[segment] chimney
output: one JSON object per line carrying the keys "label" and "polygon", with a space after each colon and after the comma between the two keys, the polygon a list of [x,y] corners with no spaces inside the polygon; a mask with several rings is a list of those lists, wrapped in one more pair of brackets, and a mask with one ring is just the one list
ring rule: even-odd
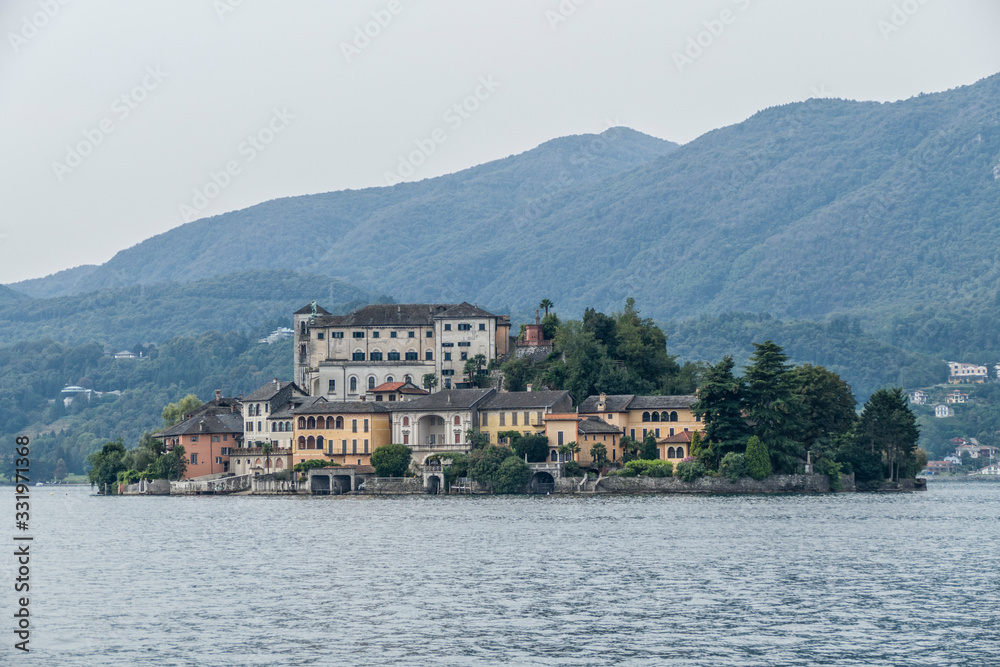
{"label": "chimney", "polygon": [[221,399],[221,390],[217,389],[216,391],[215,389],[215,400],[218,401]]}
{"label": "chimney", "polygon": [[528,392],[532,392],[533,388],[533,385],[529,383],[529,384],[526,385],[526,391]]}
{"label": "chimney", "polygon": [[536,326],[540,325],[539,311],[537,308],[536,310],[535,324]]}
{"label": "chimney", "polygon": [[597,405],[598,412],[606,410],[606,393],[602,392],[599,396],[599,399]]}

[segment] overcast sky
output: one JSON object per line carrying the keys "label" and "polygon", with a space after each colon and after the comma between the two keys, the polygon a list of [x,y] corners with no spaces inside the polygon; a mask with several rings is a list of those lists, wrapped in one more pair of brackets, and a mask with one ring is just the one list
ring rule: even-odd
{"label": "overcast sky", "polygon": [[384,185],[400,177],[413,180],[440,175],[527,150],[559,135],[599,132],[617,123],[683,144],[712,129],[739,122],[762,108],[822,96],[889,101],[968,84],[1000,71],[1000,3],[995,0],[683,0],[379,0],[375,1],[265,0],[4,0],[0,5],[4,42],[0,47],[0,283],[36,277],[81,264],[104,262],[118,251],[185,222],[284,196]]}

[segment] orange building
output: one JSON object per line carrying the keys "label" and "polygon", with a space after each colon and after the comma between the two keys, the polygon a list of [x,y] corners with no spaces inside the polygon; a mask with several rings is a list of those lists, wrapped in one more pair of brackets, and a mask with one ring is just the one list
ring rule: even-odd
{"label": "orange building", "polygon": [[202,406],[178,424],[156,433],[153,437],[163,440],[167,452],[179,445],[183,446],[187,463],[183,480],[230,471],[230,454],[232,450],[241,446],[243,434],[243,419],[239,400],[229,397],[223,398],[220,391],[216,391],[216,398]]}
{"label": "orange building", "polygon": [[692,408],[698,397],[691,395],[654,396],[622,395],[602,395],[590,396],[581,403],[578,410],[580,415],[597,416],[609,423],[620,428],[623,434],[641,442],[648,433],[652,433],[658,440],[683,432],[691,432],[702,429],[701,419],[695,415]]}
{"label": "orange building", "polygon": [[560,446],[576,443],[580,450],[572,458],[585,467],[593,464],[593,447],[601,443],[605,448],[608,461],[615,462],[621,458],[621,429],[595,416],[586,416],[573,413],[545,414],[545,434],[549,440],[550,453],[549,458],[552,462],[568,460],[567,455],[559,453]]}
{"label": "orange building", "polygon": [[362,401],[354,402],[330,402],[322,399],[293,410],[293,437],[292,458],[294,463],[315,459],[320,459],[343,465],[370,465],[370,457],[375,448],[391,443],[391,413],[387,402]]}

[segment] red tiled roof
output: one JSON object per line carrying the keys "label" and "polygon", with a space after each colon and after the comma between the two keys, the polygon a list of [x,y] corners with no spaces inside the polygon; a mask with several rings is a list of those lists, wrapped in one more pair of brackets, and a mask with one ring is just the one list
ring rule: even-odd
{"label": "red tiled roof", "polygon": [[390,392],[399,390],[406,382],[386,382],[377,386],[370,391],[377,392]]}
{"label": "red tiled roof", "polygon": [[681,432],[668,436],[657,441],[659,443],[690,443],[691,439],[692,433],[688,431],[681,431]]}

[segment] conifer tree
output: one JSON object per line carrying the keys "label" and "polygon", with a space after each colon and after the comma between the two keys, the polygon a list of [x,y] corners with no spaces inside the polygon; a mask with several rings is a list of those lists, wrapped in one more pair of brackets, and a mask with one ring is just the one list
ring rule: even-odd
{"label": "conifer tree", "polygon": [[793,391],[791,368],[781,347],[769,340],[762,343],[753,343],[756,349],[744,374],[745,390],[745,413],[754,433],[765,445],[771,456],[772,469],[780,473],[793,473],[800,457],[804,457],[800,436],[802,431],[801,404]]}
{"label": "conifer tree", "polygon": [[749,433],[747,422],[743,415],[742,394],[742,382],[732,373],[735,363],[731,356],[726,356],[722,361],[709,367],[698,390],[698,400],[693,406],[693,413],[700,417],[705,426],[705,434],[702,457],[710,468],[714,468],[724,453],[731,451],[741,451]]}
{"label": "conifer tree", "polygon": [[746,450],[746,459],[747,473],[755,480],[762,480],[771,475],[772,471],[771,460],[766,445],[756,436],[752,436],[749,440]]}

